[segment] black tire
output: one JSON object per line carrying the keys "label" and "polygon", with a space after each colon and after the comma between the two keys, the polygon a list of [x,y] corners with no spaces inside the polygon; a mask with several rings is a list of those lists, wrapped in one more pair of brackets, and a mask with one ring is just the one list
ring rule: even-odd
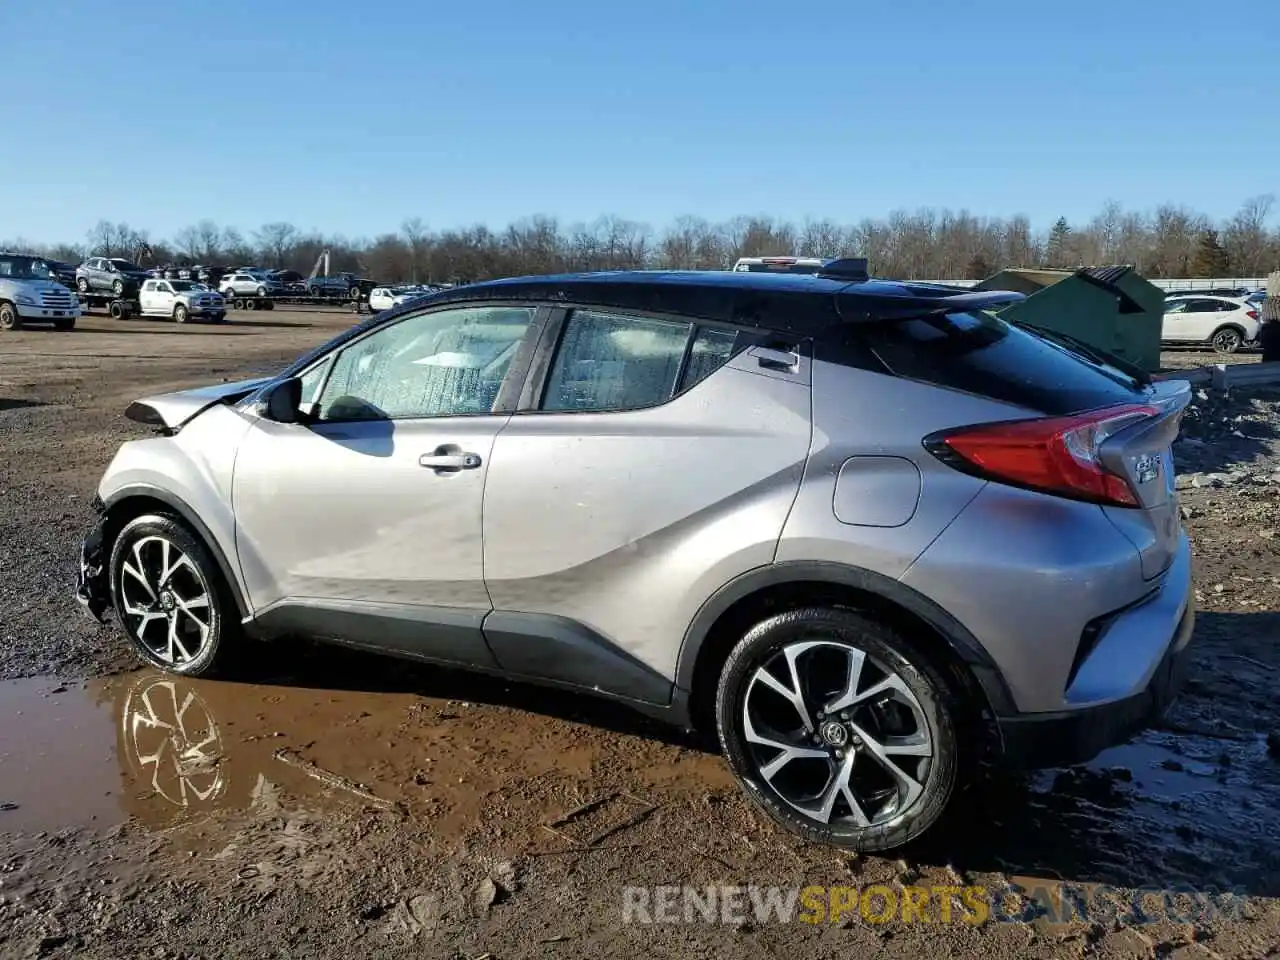
{"label": "black tire", "polygon": [[1232,326],[1224,326],[1215,331],[1210,338],[1210,343],[1215,352],[1220,354],[1229,355],[1236,353],[1244,343],[1243,333],[1239,328]]}
{"label": "black tire", "polygon": [[[919,837],[942,816],[959,784],[961,768],[957,725],[964,709],[960,697],[936,667],[903,637],[877,621],[843,608],[813,607],[780,613],[757,624],[733,648],[721,671],[716,698],[716,720],[720,744],[730,767],[752,800],[780,826],[811,841],[868,852],[897,848]],[[815,639],[852,647],[896,674],[905,684],[918,703],[928,729],[933,754],[918,781],[923,789],[902,811],[895,811],[883,821],[860,827],[848,819],[824,822],[795,809],[762,775],[745,733],[744,706],[754,672],[791,643]]]}
{"label": "black tire", "polygon": [[116,280],[112,282],[111,291],[117,296],[121,296],[124,291],[124,283],[120,280]]}
{"label": "black tire", "polygon": [[177,304],[174,309],[173,316],[173,320],[177,323],[181,324],[186,323],[189,317],[189,310],[182,304]]}
{"label": "black tire", "polygon": [[225,312],[218,312],[213,315],[213,322],[218,324],[225,323],[227,318]]}
{"label": "black tire", "polygon": [[0,329],[7,330],[20,330],[23,324],[23,318],[18,314],[14,305],[7,301],[0,301]]}
{"label": "black tire", "polygon": [[109,304],[108,311],[111,318],[118,320],[125,319],[127,314],[122,303],[118,301],[114,301]]}
{"label": "black tire", "polygon": [[[230,589],[205,544],[178,520],[163,514],[146,514],[127,523],[114,540],[108,569],[116,617],[142,661],[168,672],[190,676],[203,676],[227,672],[240,641],[239,622]],[[164,541],[181,553],[191,562],[174,571],[166,583],[157,580],[148,591],[124,567],[144,567],[144,574],[159,570],[159,563],[145,562],[162,558],[160,542]],[[184,614],[166,601],[166,594],[190,601],[207,595],[207,607],[194,605],[191,610],[206,610],[207,637],[200,642],[190,614]],[[176,615],[180,639],[172,661],[156,649],[168,646],[158,634],[157,623],[162,623],[166,637],[169,627],[167,610]],[[140,603],[141,599],[158,591],[160,603],[151,604]],[[136,611],[148,609],[153,618],[145,623],[144,635],[138,634],[145,615]],[[187,658],[181,656],[183,646],[189,651],[199,642],[198,650]]]}
{"label": "black tire", "polygon": [[241,298],[238,298],[233,301],[234,308],[238,310],[242,310],[246,309],[246,304],[245,300]]}
{"label": "black tire", "polygon": [[312,286],[308,288],[308,294],[312,297],[318,297],[321,295],[319,286]]}
{"label": "black tire", "polygon": [[74,329],[76,322],[76,318],[72,317],[65,317],[61,318],[55,318],[53,322],[54,328],[59,331],[69,331]]}
{"label": "black tire", "polygon": [[82,294],[87,294],[89,291],[89,284],[87,279],[82,277],[76,278],[76,289]]}

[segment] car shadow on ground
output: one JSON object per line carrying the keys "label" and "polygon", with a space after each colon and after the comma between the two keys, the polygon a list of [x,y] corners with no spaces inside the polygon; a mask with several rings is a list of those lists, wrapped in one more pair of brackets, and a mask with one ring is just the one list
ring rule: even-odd
{"label": "car shadow on ground", "polygon": [[[1269,693],[1280,670],[1280,644],[1248,644],[1247,664],[1234,664],[1221,647],[1251,637],[1258,641],[1280,636],[1280,614],[1204,613],[1198,622],[1192,682],[1162,725],[1082,766],[1023,774],[991,774],[957,797],[942,822],[902,852],[916,864],[1117,887],[1248,892],[1253,895],[1280,896],[1280,758],[1269,756],[1266,736],[1278,707]],[[613,702],[593,696],[297,640],[276,644],[255,673],[258,682],[311,688],[405,693],[514,708],[707,753],[717,752],[710,739],[671,727]],[[1253,725],[1213,724],[1212,713],[1229,697]]]}
{"label": "car shadow on ground", "polygon": [[366,692],[409,693],[432,698],[459,700],[518,709],[572,722],[580,723],[622,734],[638,736],[681,747],[713,752],[710,744],[695,735],[647,717],[622,704],[584,692],[570,691],[438,665],[422,663],[290,637],[266,646],[267,656],[252,669],[254,682],[311,688]]}
{"label": "car shadow on ground", "polygon": [[13,398],[6,398],[0,397],[0,411],[15,409],[23,409],[44,406],[44,402],[29,399]]}

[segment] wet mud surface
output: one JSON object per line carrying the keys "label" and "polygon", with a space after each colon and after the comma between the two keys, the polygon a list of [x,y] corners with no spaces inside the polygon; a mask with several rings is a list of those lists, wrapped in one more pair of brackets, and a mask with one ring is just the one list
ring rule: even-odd
{"label": "wet mud surface", "polygon": [[[1179,446],[1184,516],[1196,542],[1196,584],[1201,606],[1190,683],[1164,724],[1084,767],[988,780],[967,793],[940,828],[897,858],[858,857],[792,840],[755,811],[707,746],[601,701],[295,641],[266,648],[242,682],[191,680],[138,669],[117,631],[82,619],[67,594],[94,484],[118,443],[136,432],[119,414],[130,399],[147,392],[266,370],[347,325],[350,316],[276,313],[268,327],[193,328],[189,338],[148,322],[91,321],[71,336],[29,332],[0,340],[0,535],[6,551],[0,631],[0,957],[555,956],[1025,956],[1261,957],[1280,948],[1280,701],[1280,556],[1280,395],[1200,402]],[[1005,893],[1019,923],[796,922],[621,924],[624,888],[665,884],[931,887],[970,884]],[[1235,912],[1153,910],[1148,922],[1102,901],[1131,904],[1133,891],[1234,891],[1245,899]],[[1098,899],[1068,921],[1026,907],[1057,881]]]}

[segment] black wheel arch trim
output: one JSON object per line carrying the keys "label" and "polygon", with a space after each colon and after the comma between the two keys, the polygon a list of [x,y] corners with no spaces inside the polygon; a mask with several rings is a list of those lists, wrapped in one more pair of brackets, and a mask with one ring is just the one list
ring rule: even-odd
{"label": "black wheel arch trim", "polygon": [[676,688],[687,694],[692,690],[695,671],[702,646],[720,617],[739,601],[764,589],[793,584],[817,584],[848,587],[878,596],[924,621],[942,637],[956,655],[968,666],[984,693],[993,712],[998,715],[1017,713],[1013,698],[995,662],[969,630],[937,604],[912,588],[890,577],[862,568],[827,561],[783,561],[749,570],[724,585],[703,604],[687,629],[681,645],[676,671]]}
{"label": "black wheel arch trim", "polygon": [[[157,501],[170,509],[199,537],[212,556],[230,590],[240,616],[242,620],[251,616],[251,611],[234,568],[225,554],[216,538],[194,510],[181,498],[166,489],[146,484],[131,484],[114,492],[103,501],[103,513],[108,516],[114,508],[124,501],[134,498],[144,498]],[[104,544],[104,553],[113,545]]]}

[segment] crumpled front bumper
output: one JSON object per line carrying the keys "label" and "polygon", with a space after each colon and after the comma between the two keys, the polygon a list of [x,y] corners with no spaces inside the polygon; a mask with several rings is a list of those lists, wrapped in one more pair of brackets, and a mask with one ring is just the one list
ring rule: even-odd
{"label": "crumpled front bumper", "polygon": [[103,526],[101,519],[81,544],[77,579],[74,596],[86,615],[97,622],[105,622],[105,615],[112,605],[106,567],[107,558],[103,554]]}

